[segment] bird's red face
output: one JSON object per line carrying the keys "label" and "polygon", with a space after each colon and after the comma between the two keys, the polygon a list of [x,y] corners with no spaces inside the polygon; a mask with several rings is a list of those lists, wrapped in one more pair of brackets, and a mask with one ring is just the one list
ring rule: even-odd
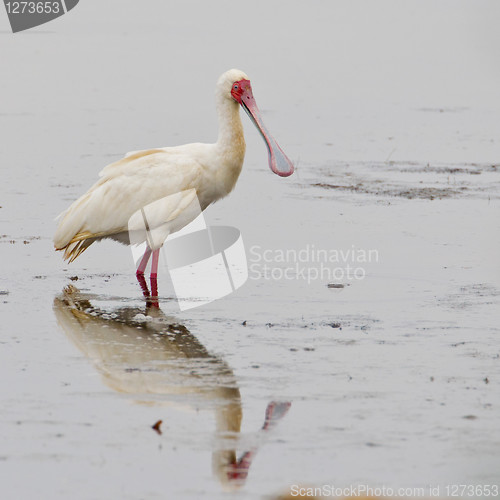
{"label": "bird's red face", "polygon": [[241,104],[242,96],[244,92],[250,90],[250,94],[252,92],[250,82],[249,80],[244,79],[239,81],[234,82],[232,86],[231,93],[232,97],[240,104]]}
{"label": "bird's red face", "polygon": [[241,105],[261,134],[266,144],[268,151],[268,159],[271,170],[276,174],[284,177],[292,175],[294,171],[294,167],[292,163],[279,146],[275,139],[269,132],[263,123],[261,116],[252,92],[250,81],[246,79],[242,79],[233,83],[231,90],[231,96],[237,103]]}

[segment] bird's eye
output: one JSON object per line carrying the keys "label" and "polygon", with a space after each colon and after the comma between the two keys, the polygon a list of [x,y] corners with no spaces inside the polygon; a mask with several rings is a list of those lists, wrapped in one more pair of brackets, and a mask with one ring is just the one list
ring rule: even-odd
{"label": "bird's eye", "polygon": [[233,89],[236,90],[238,89],[238,84],[234,84]]}

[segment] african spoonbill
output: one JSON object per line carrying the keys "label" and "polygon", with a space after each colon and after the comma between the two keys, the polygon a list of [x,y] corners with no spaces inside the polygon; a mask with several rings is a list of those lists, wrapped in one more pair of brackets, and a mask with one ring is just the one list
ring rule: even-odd
{"label": "african spoonbill", "polygon": [[[219,124],[218,141],[214,144],[193,143],[180,146],[144,150],[128,153],[124,158],[105,167],[99,174],[100,178],[91,188],[59,216],[60,220],[54,238],[55,248],[64,252],[64,259],[72,262],[94,242],[107,238],[129,244],[128,223],[133,214],[155,201],[178,194],[168,216],[167,235],[179,230],[193,219],[181,216],[183,210],[188,204],[189,193],[196,193],[201,210],[229,194],[234,187],[242,168],[246,146],[239,111],[241,105],[261,134],[267,146],[269,166],[275,174],[285,177],[294,173],[293,165],[264,125],[254,97],[248,76],[240,70],[233,69],[226,72],[219,78],[216,88],[216,106]],[[156,279],[159,252],[165,238],[155,244],[148,241],[144,255],[137,268],[137,276],[142,279],[149,259],[152,254],[151,279]]]}

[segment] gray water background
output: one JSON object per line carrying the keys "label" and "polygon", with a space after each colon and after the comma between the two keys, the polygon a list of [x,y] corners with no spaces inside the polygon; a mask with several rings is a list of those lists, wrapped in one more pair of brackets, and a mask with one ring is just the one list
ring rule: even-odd
{"label": "gray water background", "polygon": [[[500,483],[498,302],[500,295],[498,253],[500,126],[500,43],[498,2],[366,2],[145,2],[85,0],[65,16],[38,28],[13,36],[6,16],[0,16],[1,107],[0,188],[1,433],[0,472],[3,498],[250,498],[287,492],[292,484],[419,486],[440,485],[444,497],[446,485]],[[248,73],[266,124],[298,167],[295,176],[282,180],[268,171],[264,144],[244,115],[248,154],[235,192],[206,212],[208,222],[239,227],[248,248],[300,250],[309,244],[321,249],[377,249],[379,261],[366,265],[366,278],[341,288],[328,288],[328,278],[312,281],[250,279],[244,287],[219,302],[180,314],[173,309],[167,275],[159,276],[164,316],[148,319],[128,248],[112,243],[95,244],[70,267],[52,249],[54,218],[93,183],[100,168],[132,150],[217,139],[213,94],[217,76],[233,66]],[[235,485],[220,473],[233,449],[238,457],[250,449],[257,450],[244,484]],[[291,401],[290,409],[270,432],[261,432],[266,406],[272,401]],[[78,288],[85,304],[79,316],[60,300],[68,283]],[[162,418],[162,436],[150,427]]]}

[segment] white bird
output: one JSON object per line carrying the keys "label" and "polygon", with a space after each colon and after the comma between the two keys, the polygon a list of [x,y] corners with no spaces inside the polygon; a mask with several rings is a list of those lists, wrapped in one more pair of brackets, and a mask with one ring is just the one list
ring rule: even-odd
{"label": "white bird", "polygon": [[165,198],[168,202],[162,205],[158,226],[163,223],[162,238],[148,239],[145,253],[137,269],[137,276],[142,277],[152,253],[151,279],[157,277],[159,251],[167,235],[177,231],[195,218],[188,208],[196,195],[202,210],[229,194],[235,186],[243,165],[245,150],[245,141],[239,113],[239,104],[243,107],[260,132],[267,146],[269,166],[273,172],[280,176],[290,176],[295,168],[264,125],[254,98],[248,76],[240,70],[232,69],[223,74],[218,80],[216,88],[216,106],[219,124],[218,141],[214,144],[193,143],[180,146],[145,150],[128,153],[124,158],[105,167],[99,174],[100,178],[91,188],[59,216],[60,221],[54,237],[55,248],[64,252],[64,258],[72,262],[95,241],[108,238],[124,243],[130,244],[130,221],[147,206]]}

